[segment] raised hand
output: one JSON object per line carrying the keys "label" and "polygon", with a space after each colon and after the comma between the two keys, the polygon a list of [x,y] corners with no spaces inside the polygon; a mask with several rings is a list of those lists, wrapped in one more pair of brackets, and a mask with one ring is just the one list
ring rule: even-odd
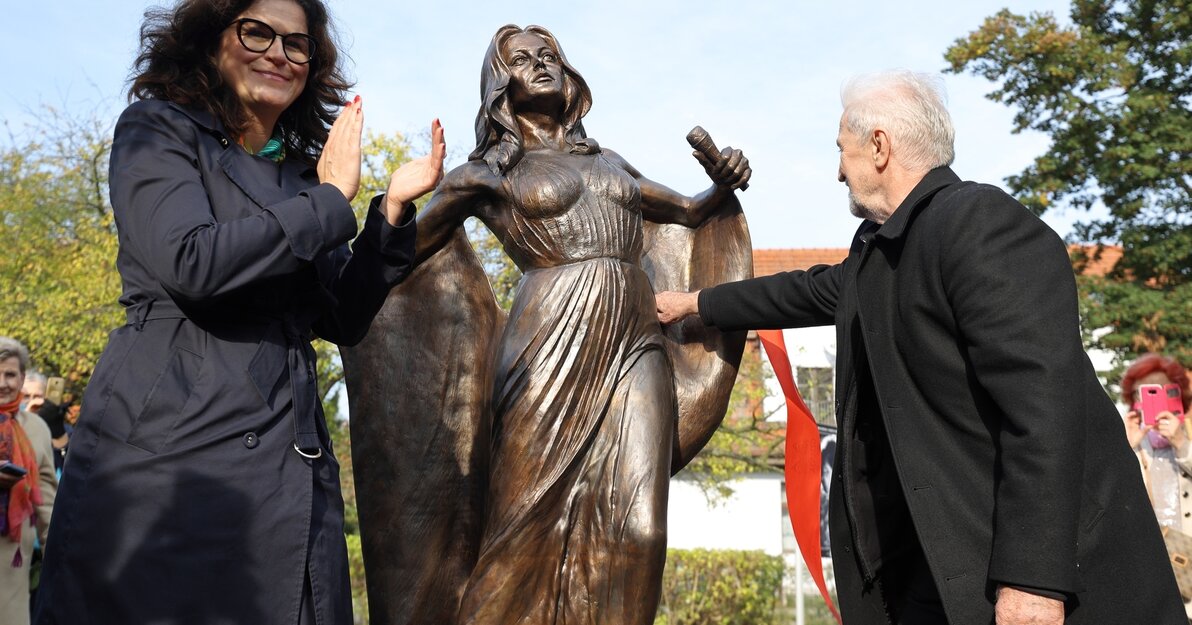
{"label": "raised hand", "polygon": [[431,152],[424,156],[405,163],[392,173],[386,196],[385,208],[388,221],[393,225],[398,225],[405,204],[418,198],[434,189],[444,176],[443,167],[446,149],[443,129],[438,119],[434,119],[431,128]]}
{"label": "raised hand", "polygon": [[1148,426],[1143,425],[1141,414],[1137,411],[1132,410],[1127,412],[1124,418],[1127,439],[1132,449],[1138,449],[1142,439],[1151,428]]}
{"label": "raised hand", "polygon": [[346,105],[332,126],[316,167],[320,182],[331,184],[339,189],[348,201],[352,201],[359,190],[362,158],[361,149],[361,141],[363,124],[362,103],[359,95]]}
{"label": "raised hand", "polygon": [[1157,415],[1155,429],[1171,443],[1174,447],[1179,448],[1183,447],[1188,441],[1183,422],[1172,413],[1168,411],[1164,411]]}

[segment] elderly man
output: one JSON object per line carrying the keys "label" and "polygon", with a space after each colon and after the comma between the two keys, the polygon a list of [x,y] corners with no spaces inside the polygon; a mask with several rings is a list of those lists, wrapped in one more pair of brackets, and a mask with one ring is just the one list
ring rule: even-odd
{"label": "elderly man", "polygon": [[851,80],[842,91],[839,180],[847,185],[852,212],[863,219],[845,262],[719,286],[692,294],[659,293],[658,316],[664,324],[698,312],[703,322],[726,330],[837,325],[838,448],[830,501],[833,562],[845,624],[1023,624],[1182,625],[1187,623],[1161,537],[1114,405],[1104,392],[1082,348],[1074,277],[1063,242],[1042,222],[999,188],[960,180],[951,169],[954,133],[938,78],[902,71]]}
{"label": "elderly man", "polygon": [[22,389],[24,404],[23,410],[32,414],[38,414],[39,410],[46,404],[47,378],[43,374],[29,369],[26,373]]}
{"label": "elderly man", "polygon": [[35,536],[45,539],[57,485],[49,428],[41,418],[20,408],[25,375],[29,365],[29,353],[23,345],[9,337],[0,337],[0,466],[0,498],[0,509],[3,513],[0,524],[0,623],[7,625],[27,625],[30,621],[29,596],[30,567]]}

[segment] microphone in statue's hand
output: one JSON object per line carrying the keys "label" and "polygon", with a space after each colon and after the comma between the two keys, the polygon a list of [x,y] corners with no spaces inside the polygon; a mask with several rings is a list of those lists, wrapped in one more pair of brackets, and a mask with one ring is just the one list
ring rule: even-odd
{"label": "microphone in statue's hand", "polygon": [[[687,141],[693,148],[704,156],[711,164],[715,164],[719,163],[726,158],[717,147],[707,131],[697,124],[687,135]],[[739,186],[740,191],[746,191],[749,185],[747,181],[748,176],[745,177],[746,182],[742,182]]]}

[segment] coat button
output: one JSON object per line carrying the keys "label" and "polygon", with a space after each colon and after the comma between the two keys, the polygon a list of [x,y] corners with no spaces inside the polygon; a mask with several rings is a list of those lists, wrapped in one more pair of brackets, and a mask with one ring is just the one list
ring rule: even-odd
{"label": "coat button", "polygon": [[219,141],[221,146],[226,148],[229,144],[229,142],[227,138],[220,136]]}
{"label": "coat button", "polygon": [[247,432],[243,437],[243,443],[247,448],[252,449],[258,446],[259,442],[258,436],[253,432]]}

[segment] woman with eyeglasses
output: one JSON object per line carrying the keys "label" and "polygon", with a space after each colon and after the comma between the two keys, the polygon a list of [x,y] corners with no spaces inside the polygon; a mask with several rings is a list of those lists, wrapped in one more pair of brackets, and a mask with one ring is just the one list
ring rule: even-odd
{"label": "woman with eyeglasses", "polygon": [[432,127],[432,152],[394,171],[386,194],[373,199],[359,236],[350,202],[359,190],[362,105],[359,96],[344,106],[346,89],[324,4],[319,0],[182,0],[174,8],[147,11],[130,91],[132,102],[117,122],[111,156],[110,192],[120,244],[117,259],[128,323],[113,332],[86,391],[47,545],[35,623],[163,623],[344,624],[352,622],[338,467],[323,418],[310,339],[315,335],[343,345],[360,341],[387,294],[410,271],[415,237],[413,200],[431,190],[442,176],[443,134],[436,120]]}

